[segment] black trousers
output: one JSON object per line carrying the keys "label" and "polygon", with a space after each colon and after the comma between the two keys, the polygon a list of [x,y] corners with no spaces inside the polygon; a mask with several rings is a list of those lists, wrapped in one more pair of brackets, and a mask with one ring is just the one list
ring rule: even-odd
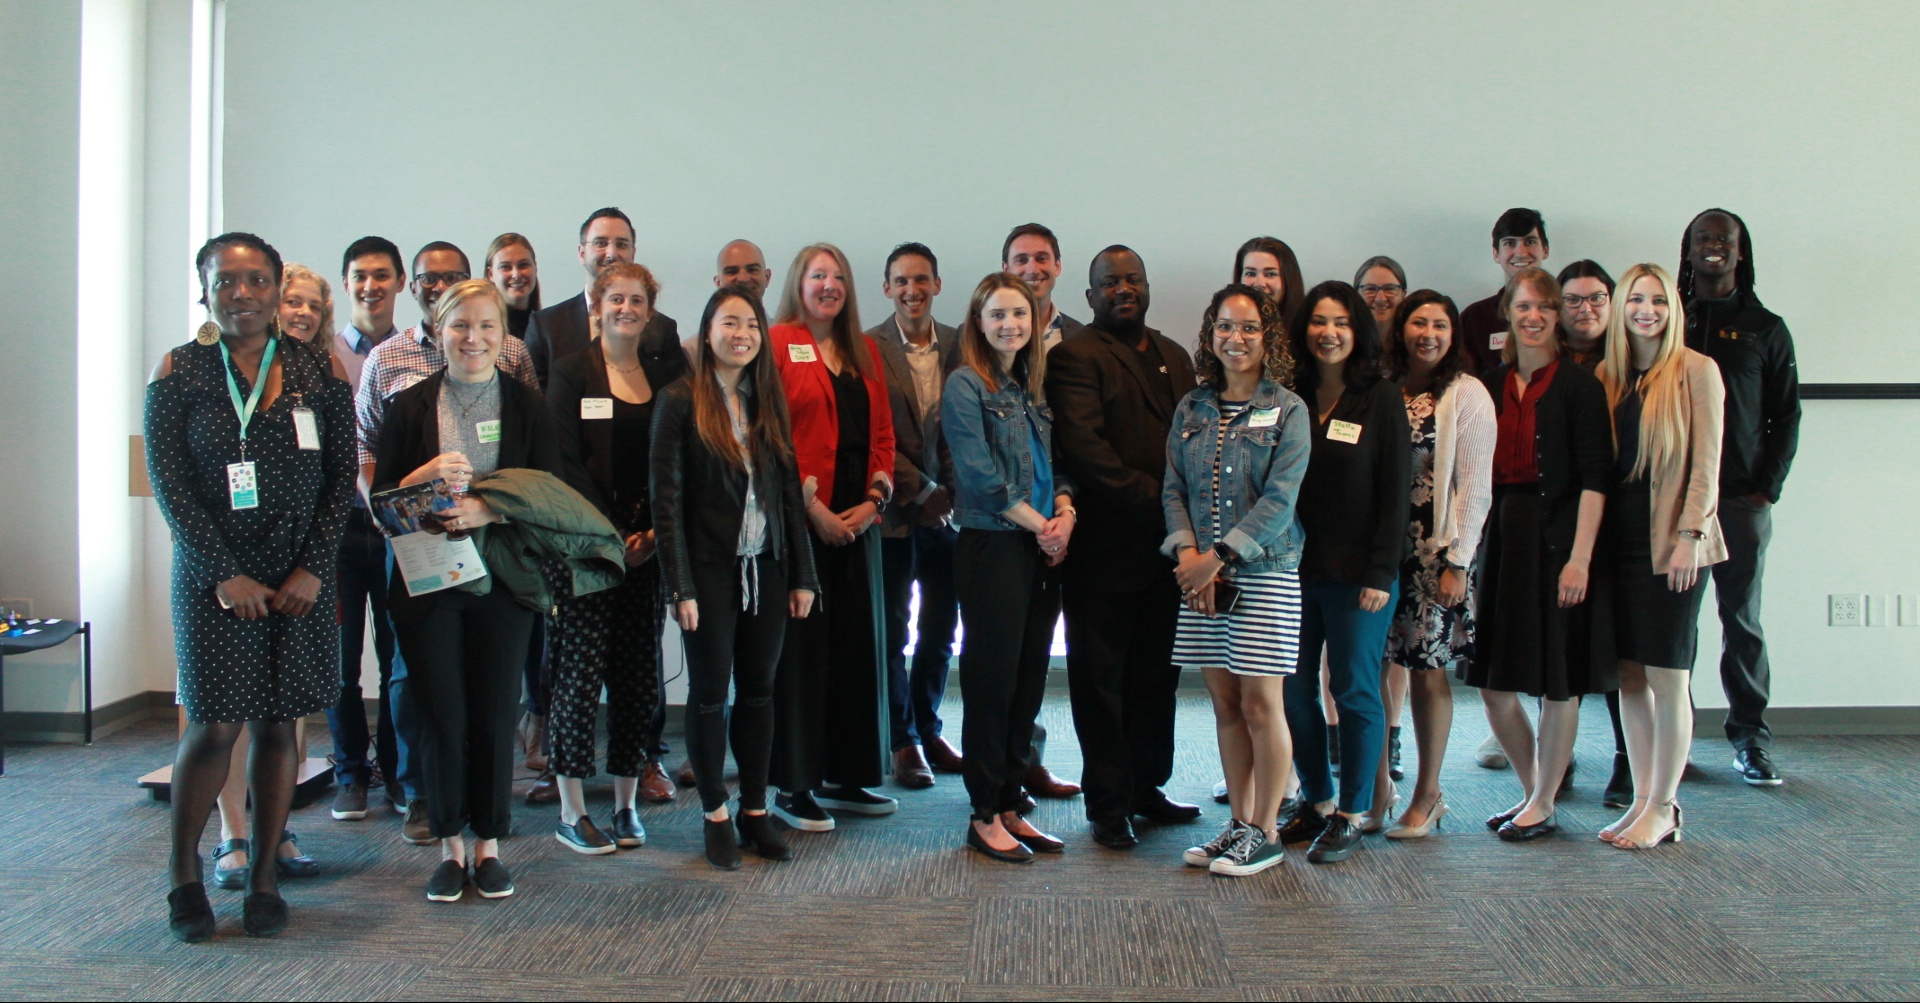
{"label": "black trousers", "polygon": [[1170,566],[1167,574],[1155,576],[1148,588],[1129,592],[1102,591],[1083,584],[1069,584],[1063,592],[1071,707],[1084,761],[1082,778],[1088,819],[1111,823],[1127,817],[1134,797],[1164,785],[1172,774],[1175,706],[1179,674],[1171,658],[1180,599]]}
{"label": "black trousers", "polygon": [[1022,800],[1022,781],[1033,760],[1034,724],[1044,699],[1053,630],[1061,607],[1061,593],[1054,570],[1046,567],[1033,535],[1028,532],[962,529],[953,551],[965,637],[960,659],[963,714],[964,778],[975,818],[989,819],[998,812],[1016,810]]}
{"label": "black trousers", "polygon": [[[597,719],[603,685],[607,696],[608,721],[607,770],[615,776],[638,777],[645,762],[651,722],[661,702],[660,678],[663,612],[657,559],[629,569],[619,586],[582,596],[557,594],[547,620],[551,693],[548,728],[552,743],[552,770],[562,776],[581,778],[594,776]],[[549,574],[550,579],[565,580],[565,574]]]}
{"label": "black trousers", "polygon": [[815,612],[807,618],[789,621],[775,681],[775,742],[769,781],[784,792],[801,793],[820,786],[824,781],[861,787],[877,787],[883,780],[888,749],[885,734],[890,725],[881,648],[879,535],[871,528],[848,546],[828,546],[812,539],[822,594]]}
{"label": "black trousers", "polygon": [[[730,739],[739,775],[740,805],[742,811],[765,809],[774,729],[774,683],[789,623],[786,573],[780,561],[764,558],[720,564],[694,561],[691,566],[698,604],[698,629],[682,633],[689,683],[685,737],[704,811],[716,811],[728,801],[723,769]],[[727,701],[730,681],[736,694],[729,728]],[[743,593],[743,575],[750,591]]]}
{"label": "black trousers", "polygon": [[497,585],[483,597],[451,589],[440,593],[435,611],[420,623],[398,626],[399,641],[410,669],[408,697],[418,715],[422,782],[432,836],[439,838],[458,836],[468,825],[479,839],[501,838],[510,834],[511,783],[516,749],[515,732],[524,655],[536,616]]}
{"label": "black trousers", "polygon": [[1762,587],[1766,551],[1772,535],[1770,507],[1756,507],[1743,496],[1722,493],[1720,500],[1719,519],[1729,558],[1711,567],[1723,637],[1723,649],[1720,664],[1721,676],[1729,707],[1724,726],[1729,740],[1735,749],[1771,748],[1771,731],[1763,717],[1769,701],[1770,668],[1761,621]]}
{"label": "black trousers", "polygon": [[[943,733],[939,711],[944,696],[959,610],[955,584],[955,532],[947,527],[915,527],[908,536],[882,539],[883,575],[893,749],[920,744]],[[910,663],[904,652],[910,626],[912,589],[917,582],[920,600],[915,651]]]}

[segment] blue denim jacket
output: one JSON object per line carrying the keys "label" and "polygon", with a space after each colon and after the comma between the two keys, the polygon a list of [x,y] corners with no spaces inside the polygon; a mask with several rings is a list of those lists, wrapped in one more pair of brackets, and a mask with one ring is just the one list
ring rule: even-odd
{"label": "blue denim jacket", "polygon": [[1225,543],[1244,560],[1239,570],[1253,574],[1298,568],[1306,538],[1295,505],[1311,454],[1309,414],[1301,398],[1271,380],[1262,379],[1249,407],[1234,419],[1221,443],[1217,392],[1204,384],[1183,398],[1170,425],[1167,468],[1162,492],[1168,532],[1162,551],[1177,558],[1178,547],[1211,548],[1215,543],[1212,532],[1212,484],[1216,445],[1220,448],[1221,525],[1226,528]]}
{"label": "blue denim jacket", "polygon": [[[1051,408],[1033,404],[1023,386],[1008,379],[991,391],[976,371],[964,364],[949,374],[941,400],[941,421],[951,469],[945,476],[954,490],[953,521],[957,527],[993,530],[1021,530],[1003,514],[1020,501],[1031,501],[1034,473],[1029,415],[1052,459]],[[1055,494],[1073,495],[1071,485],[1056,461],[1052,464]]]}

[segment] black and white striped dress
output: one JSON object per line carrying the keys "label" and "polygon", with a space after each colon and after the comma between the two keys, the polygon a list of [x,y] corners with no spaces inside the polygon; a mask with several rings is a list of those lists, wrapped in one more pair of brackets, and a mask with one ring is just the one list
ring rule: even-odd
{"label": "black and white striped dress", "polygon": [[[1232,612],[1209,618],[1181,605],[1172,660],[1184,668],[1222,667],[1236,675],[1273,676],[1292,674],[1297,660],[1301,619],[1301,591],[1297,571],[1235,574],[1231,582],[1240,589],[1240,597]],[[1219,540],[1225,532],[1220,522],[1220,455],[1228,427],[1249,407],[1250,401],[1231,402],[1218,401],[1221,416],[1212,472],[1212,539]]]}

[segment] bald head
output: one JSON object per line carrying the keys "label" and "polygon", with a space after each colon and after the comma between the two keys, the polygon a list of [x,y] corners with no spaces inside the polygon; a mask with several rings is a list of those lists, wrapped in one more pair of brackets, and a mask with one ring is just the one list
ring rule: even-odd
{"label": "bald head", "polygon": [[759,247],[746,239],[736,239],[725,245],[718,255],[714,280],[716,287],[724,287],[730,285],[742,285],[752,289],[758,297],[763,297],[771,281],[771,271],[766,265],[764,255]]}

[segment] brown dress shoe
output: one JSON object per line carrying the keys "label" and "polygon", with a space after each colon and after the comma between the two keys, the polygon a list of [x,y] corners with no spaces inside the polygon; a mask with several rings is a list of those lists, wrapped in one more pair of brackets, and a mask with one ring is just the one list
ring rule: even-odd
{"label": "brown dress shoe", "polygon": [[639,796],[650,803],[661,804],[672,802],[676,796],[677,788],[662,766],[657,761],[649,760],[640,777]]}
{"label": "brown dress shoe", "polygon": [[915,745],[908,745],[894,751],[892,758],[892,774],[894,779],[900,786],[910,789],[925,789],[935,785],[935,779],[921,748]]}
{"label": "brown dress shoe", "polygon": [[682,763],[675,772],[674,777],[677,784],[682,787],[694,787],[698,783],[690,760]]}
{"label": "brown dress shoe", "polygon": [[517,736],[521,745],[526,767],[537,772],[546,772],[549,765],[548,757],[544,752],[546,729],[546,717],[524,713],[518,728]]}
{"label": "brown dress shoe", "polygon": [[1053,775],[1043,764],[1036,763],[1029,768],[1023,783],[1027,790],[1036,797],[1059,799],[1072,798],[1082,793],[1081,785],[1063,780]]}
{"label": "brown dress shoe", "polygon": [[942,737],[936,736],[925,742],[924,751],[927,760],[935,771],[947,773],[960,773],[964,770],[962,753]]}
{"label": "brown dress shoe", "polygon": [[542,772],[529,788],[526,794],[526,800],[531,804],[551,804],[559,801],[559,793],[555,776],[552,772]]}

